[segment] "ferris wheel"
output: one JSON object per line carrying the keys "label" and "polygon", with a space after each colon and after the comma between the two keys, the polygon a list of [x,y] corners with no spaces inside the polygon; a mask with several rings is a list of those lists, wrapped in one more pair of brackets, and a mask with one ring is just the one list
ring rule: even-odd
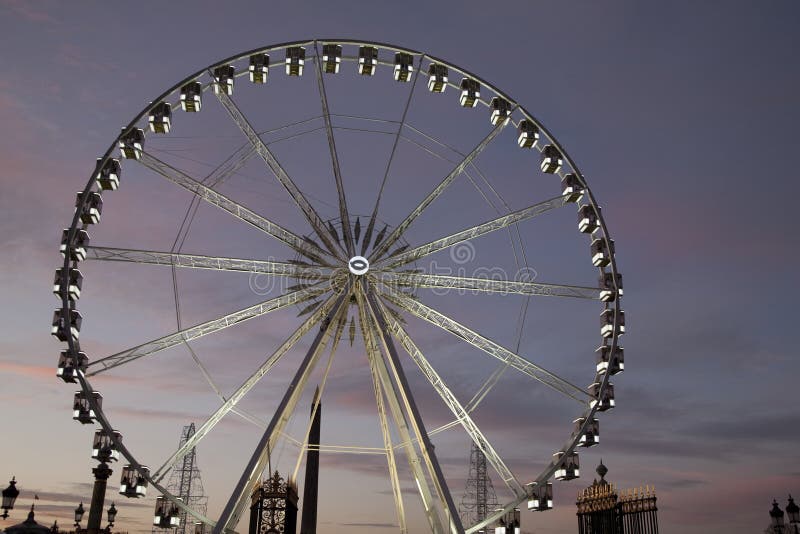
{"label": "ferris wheel", "polygon": [[[320,39],[277,44],[239,54],[201,69],[160,94],[126,126],[101,158],[76,200],[74,217],[61,238],[62,261],[52,288],[62,304],[53,315],[52,334],[64,344],[56,372],[63,381],[81,386],[74,399],[74,419],[98,426],[94,450],[125,458],[120,492],[135,499],[152,487],[163,501],[219,532],[235,530],[253,491],[283,443],[298,449],[295,477],[311,430],[295,412],[308,401],[310,382],[319,383],[311,410],[342,375],[330,372],[336,352],[358,352],[382,447],[317,445],[320,452],[377,452],[383,458],[398,530],[410,531],[408,513],[415,505],[432,532],[478,532],[527,501],[528,510],[545,511],[553,507],[553,480],[567,481],[580,476],[578,448],[599,444],[598,414],[615,407],[611,377],[624,370],[622,282],[602,212],[576,163],[542,123],[509,95],[469,71],[427,53],[376,42]],[[135,452],[122,437],[118,414],[93,384],[113,389],[141,371],[137,392],[144,398],[164,393],[145,387],[179,356],[215,402],[202,424],[177,450]],[[220,517],[209,517],[189,507],[161,484],[172,467],[231,417],[251,425],[260,436],[246,463],[242,461]],[[478,446],[502,491],[499,508],[463,525],[453,497],[452,471],[466,472],[467,460],[456,469],[443,465],[432,441],[452,435]],[[562,418],[562,424],[546,422],[560,433],[544,458],[521,458],[495,443],[505,432],[480,412],[496,397],[506,398],[505,411],[537,412],[528,391]],[[260,413],[245,401],[281,365],[288,369],[273,411]],[[155,272],[168,276],[174,327],[167,328],[169,315],[143,301]],[[544,340],[558,321],[573,333],[546,345],[531,337],[531,316],[540,314]],[[239,363],[229,340],[261,344],[266,358]],[[222,278],[243,275],[255,304],[242,305],[241,291]],[[564,236],[574,241],[582,259],[573,267],[571,252],[560,257]],[[93,302],[85,334],[78,302]],[[203,294],[226,312],[208,318]],[[281,315],[272,332],[248,326]],[[215,337],[243,332],[213,346],[215,358],[206,358]],[[122,349],[99,352],[128,337],[137,340]],[[528,428],[526,443],[547,434],[542,429]],[[169,244],[161,249],[129,245],[161,240]],[[250,365],[244,376],[229,378],[232,369]],[[106,296],[92,292],[94,280],[108,289]],[[227,254],[238,246],[252,253]],[[554,353],[539,359],[536,348]],[[442,411],[428,407],[438,397]],[[564,208],[578,212],[563,219]],[[581,272],[583,282],[567,278]]]}

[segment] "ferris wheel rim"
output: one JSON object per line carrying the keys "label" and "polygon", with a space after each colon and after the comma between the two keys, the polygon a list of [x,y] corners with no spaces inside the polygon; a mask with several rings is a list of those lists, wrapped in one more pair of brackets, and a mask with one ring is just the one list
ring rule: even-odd
{"label": "ferris wheel rim", "polygon": [[[317,43],[368,46],[374,46],[381,49],[407,53],[446,66],[463,75],[478,81],[497,95],[503,97],[516,106],[519,112],[528,120],[532,121],[558,150],[577,176],[584,187],[584,192],[590,205],[595,209],[603,239],[608,245],[611,241],[604,218],[592,192],[571,156],[543,124],[513,99],[490,83],[457,65],[420,51],[380,42],[348,39],[311,39],[285,42],[258,48],[231,56],[202,69],[185,78],[166,91],[140,112],[123,130],[122,135],[133,130],[159,102],[163,101],[186,84],[199,79],[216,67],[243,60],[250,55]],[[104,155],[99,159],[84,190],[83,200],[76,210],[66,239],[71,243],[77,231],[86,226],[80,224],[80,208],[94,185],[99,171],[111,158],[121,136],[116,138]],[[614,322],[614,334],[611,339],[611,352],[617,349],[619,319],[621,310],[619,297],[611,305],[615,311]],[[96,411],[101,428],[113,435],[114,430],[102,409],[98,405]],[[120,451],[133,467],[138,469],[142,466],[120,441],[117,445]],[[533,482],[541,484],[550,479],[558,465],[552,463]],[[579,432],[570,437],[561,450],[567,455],[573,451],[580,436]],[[79,372],[78,377],[82,391],[91,398],[92,387],[87,378]],[[62,300],[62,313],[66,314],[74,308],[74,304],[63,291]],[[584,430],[598,409],[597,404],[584,411]],[[616,278],[618,274],[615,255],[610,253],[608,269]],[[162,495],[173,497],[173,503],[178,500],[148,476],[149,481]],[[70,336],[66,342],[69,349],[77,354],[80,344]],[[206,517],[200,517],[186,506],[186,511],[204,523],[212,526],[215,522]],[[76,264],[66,253],[63,268],[65,273]],[[609,385],[610,373],[604,373],[601,382],[601,392]],[[488,517],[483,523],[474,525],[465,532],[473,532],[491,521]],[[508,505],[503,510],[511,509],[530,496],[527,495]],[[319,60],[318,52],[312,58]]]}

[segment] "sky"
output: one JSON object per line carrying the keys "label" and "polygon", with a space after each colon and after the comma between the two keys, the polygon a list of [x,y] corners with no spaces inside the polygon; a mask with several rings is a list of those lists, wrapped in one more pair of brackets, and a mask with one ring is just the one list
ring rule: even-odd
{"label": "sky", "polygon": [[[16,476],[21,495],[5,526],[20,522],[36,493],[39,522],[67,526],[76,503],[91,499],[91,429],[70,420],[73,388],[54,377],[60,345],[48,334],[60,232],[71,221],[76,193],[122,127],[160,94],[195,71],[241,52],[286,41],[333,38],[367,39],[419,50],[464,67],[508,94],[546,125],[579,165],[603,210],[625,283],[626,371],[614,378],[617,407],[601,415],[601,445],[581,451],[582,479],[555,484],[555,510],[523,514],[523,531],[538,534],[575,532],[575,494],[590,482],[601,458],[619,488],[655,485],[662,531],[747,533],[764,529],[772,499],[800,493],[796,384],[800,369],[793,333],[797,316],[795,202],[800,188],[790,165],[800,113],[800,72],[796,66],[800,10],[795,2],[492,2],[143,2],[129,3],[0,0],[0,163],[0,281],[7,301],[0,324],[0,401],[5,420],[0,447],[0,477]],[[191,270],[178,272],[181,310],[176,319],[171,271],[162,267],[85,262],[81,345],[92,360],[177,330],[261,301],[287,288],[261,277]],[[221,402],[182,346],[96,377],[108,416],[138,460],[155,468],[176,448],[183,425],[203,422]],[[531,298],[521,335],[517,333],[523,300],[513,297],[423,293],[422,301],[531,358],[581,386],[592,382],[599,305],[569,299]],[[337,218],[336,194],[314,77],[290,81],[276,68],[263,88],[238,79],[234,97],[323,217]],[[399,121],[410,87],[393,82],[385,65],[367,81],[347,62],[338,75],[325,78],[352,215],[369,215],[393,138],[395,123],[347,119],[349,114]],[[452,88],[436,96],[419,86],[407,122],[419,130],[400,143],[379,216],[394,226],[490,129],[485,108],[462,110]],[[558,195],[558,181],[538,171],[536,159],[514,147],[513,131],[504,131],[479,159],[408,232],[409,244],[423,243],[497,215]],[[437,274],[520,269],[510,240],[526,250],[527,270],[540,282],[593,285],[586,238],[577,232],[572,208],[562,208],[520,225],[517,234],[476,239],[458,255],[446,252],[416,266]],[[576,407],[528,378],[508,372],[473,416],[523,484],[539,473],[569,434]],[[170,251],[192,196],[142,167],[125,162],[120,190],[106,194],[101,224],[92,229],[92,245]],[[320,532],[397,531],[383,455],[322,454]],[[360,339],[342,341],[323,393],[323,443],[364,447],[382,447],[369,374]],[[246,141],[212,96],[206,93],[202,112],[193,117],[176,110],[170,136],[147,135],[147,151],[201,179]],[[294,308],[244,323],[191,344],[223,393],[231,393],[300,322]],[[262,430],[231,414],[197,448],[210,517],[219,514]],[[210,206],[200,205],[182,249],[190,253],[286,261],[295,257],[286,248]],[[464,403],[496,368],[496,363],[432,326],[409,316],[407,330]],[[219,191],[298,232],[307,232],[303,220],[261,161],[253,157]],[[311,337],[278,364],[240,405],[261,420],[269,419]],[[469,443],[465,433],[452,429],[432,437],[455,500],[460,502],[468,472]],[[119,510],[118,528],[146,532],[155,494],[135,502],[114,494],[121,466],[114,464],[109,493]],[[410,383],[429,430],[453,419],[405,354]],[[399,467],[412,532],[425,530],[407,468]],[[302,439],[313,387],[307,388],[285,432]],[[292,473],[299,450],[287,438],[272,456],[281,473]],[[322,384],[327,352],[309,383]],[[498,499],[509,496],[495,476]],[[425,133],[450,146],[434,145]]]}

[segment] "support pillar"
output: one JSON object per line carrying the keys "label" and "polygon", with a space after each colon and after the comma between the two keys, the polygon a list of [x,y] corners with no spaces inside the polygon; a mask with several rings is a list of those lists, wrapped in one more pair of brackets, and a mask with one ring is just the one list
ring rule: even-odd
{"label": "support pillar", "polygon": [[303,489],[302,514],[300,534],[316,534],[319,473],[319,452],[321,425],[321,403],[319,397],[319,391],[317,387],[312,404],[312,414],[314,418],[309,435],[304,487]]}
{"label": "support pillar", "polygon": [[100,534],[105,495],[107,485],[107,481],[113,471],[105,462],[101,462],[92,471],[95,477],[92,499],[89,514],[87,529],[87,534]]}
{"label": "support pillar", "polygon": [[407,403],[407,407],[414,425],[418,430],[420,441],[420,447],[426,460],[430,465],[434,481],[445,511],[449,517],[450,529],[451,534],[464,534],[464,529],[457,508],[454,503],[439,463],[413,397],[408,393],[410,389],[388,326],[385,318],[381,312],[374,294],[367,291],[367,300],[372,313],[378,325],[383,343],[387,351],[389,359],[396,377],[397,386],[400,391],[404,392],[403,396]]}

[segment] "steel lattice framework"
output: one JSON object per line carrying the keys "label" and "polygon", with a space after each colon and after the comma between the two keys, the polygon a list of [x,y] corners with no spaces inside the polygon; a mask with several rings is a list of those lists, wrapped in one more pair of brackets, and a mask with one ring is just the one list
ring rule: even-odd
{"label": "steel lattice framework", "polygon": [[[319,452],[375,454],[385,456],[398,528],[403,534],[410,531],[401,480],[408,473],[432,533],[478,533],[527,500],[530,509],[545,510],[552,506],[551,479],[566,480],[578,476],[576,448],[598,443],[597,413],[614,407],[612,377],[624,368],[619,336],[624,332],[621,277],[617,269],[613,243],[597,203],[579,168],[552,134],[519,103],[487,81],[462,68],[426,53],[383,43],[336,39],[318,39],[277,44],[241,53],[199,70],[159,95],[126,126],[98,162],[76,203],[76,212],[62,239],[63,259],[53,287],[62,304],[53,317],[53,334],[66,345],[59,362],[59,377],[81,385],[75,401],[76,420],[98,423],[143,481],[176,505],[185,518],[192,517],[220,534],[234,531],[279,439],[291,440],[286,428],[312,375],[328,355],[320,390],[322,396],[334,356],[346,331],[352,345],[358,331],[366,353],[383,448],[319,444]],[[172,268],[178,307],[177,271],[198,269],[292,279],[296,285],[264,301],[185,328],[180,321],[174,332],[109,355],[85,359],[79,339],[81,318],[77,311],[82,279],[77,267],[84,261],[105,265],[138,264],[143,269]],[[160,362],[165,352],[181,344],[188,347],[195,363],[220,400],[202,424],[186,426],[178,447],[152,472],[122,443],[88,378],[122,372],[129,366]],[[428,290],[455,290],[473,295],[582,300],[601,309],[601,342],[593,384],[587,389],[579,387],[542,363],[546,358],[493,340],[479,324],[465,324],[424,299]],[[513,232],[568,205],[579,206],[579,230],[591,239],[590,263],[596,267],[600,282],[594,285],[440,273],[418,268],[418,262],[467,242]],[[269,71],[285,69],[287,76],[313,78],[327,144],[336,196],[335,217],[326,220],[310,189],[292,176],[233,95],[234,82],[266,83]],[[340,63],[355,63],[359,74],[372,76],[377,70],[391,71],[398,82],[408,82],[409,91],[400,120],[368,118],[392,127],[393,146],[374,202],[369,211],[351,211],[336,138],[340,116],[332,112],[325,77],[338,72]],[[475,410],[507,369],[547,387],[546,391],[576,411],[573,428],[536,477],[520,480],[473,416]],[[489,147],[500,143],[516,144],[539,158],[535,165],[561,180],[561,195],[512,209],[503,201],[494,219],[475,221],[450,235],[430,235],[430,240],[412,239],[409,229],[437,207],[460,177],[483,176],[477,164]],[[192,203],[171,251],[90,245],[86,230],[99,222],[103,195],[118,189],[121,166],[114,153],[118,148],[126,166],[132,165],[192,195]],[[195,176],[156,156],[145,144],[144,129],[168,135],[174,107],[197,113],[204,96],[223,111],[241,136],[242,145],[206,177]],[[190,342],[294,306],[302,307],[296,324],[234,391],[224,395],[193,350]],[[207,517],[205,509],[190,499],[196,466],[195,449],[229,413],[235,413],[264,431],[219,517]],[[414,140],[412,136],[448,146],[410,123],[408,114],[426,81],[432,94],[451,88],[459,93],[461,106],[488,108],[491,125],[470,148],[451,161]],[[294,257],[280,261],[193,254],[182,251],[192,216],[202,203],[288,247]],[[459,399],[409,323],[411,319],[453,336],[458,343],[500,363],[468,403]],[[426,178],[412,210],[389,224],[382,220],[382,198],[401,140],[449,162],[449,172]],[[219,191],[222,185],[252,159],[261,159],[266,172],[285,191],[312,234],[307,236]],[[470,481],[475,481],[477,514],[463,525],[430,436],[459,425],[471,443]],[[270,370],[304,341],[308,347],[274,413],[265,418],[247,412],[238,404]],[[451,423],[428,430],[404,365],[412,364],[453,416]],[[487,510],[493,490],[487,471],[491,467],[509,495],[496,509]],[[178,489],[162,483],[169,473],[182,475]],[[309,426],[304,437],[295,439],[302,455],[308,445]],[[408,470],[399,471],[398,461],[407,461]],[[460,86],[447,76],[463,76]],[[507,139],[514,128],[515,143]]]}
{"label": "steel lattice framework", "polygon": [[[167,487],[172,494],[177,496],[189,507],[205,516],[208,498],[205,494],[197,461],[197,450],[193,449],[174,465],[171,470],[170,481]],[[175,534],[195,534],[193,524],[190,528],[187,519],[188,515],[186,511],[179,512],[180,524],[175,530]],[[183,427],[179,443],[180,448],[195,434],[195,424],[191,423]]]}
{"label": "steel lattice framework", "polygon": [[478,446],[474,442],[471,446],[469,470],[465,492],[461,502],[460,509],[462,520],[467,524],[479,523],[493,510],[497,507],[497,498],[487,467],[486,457]]}

